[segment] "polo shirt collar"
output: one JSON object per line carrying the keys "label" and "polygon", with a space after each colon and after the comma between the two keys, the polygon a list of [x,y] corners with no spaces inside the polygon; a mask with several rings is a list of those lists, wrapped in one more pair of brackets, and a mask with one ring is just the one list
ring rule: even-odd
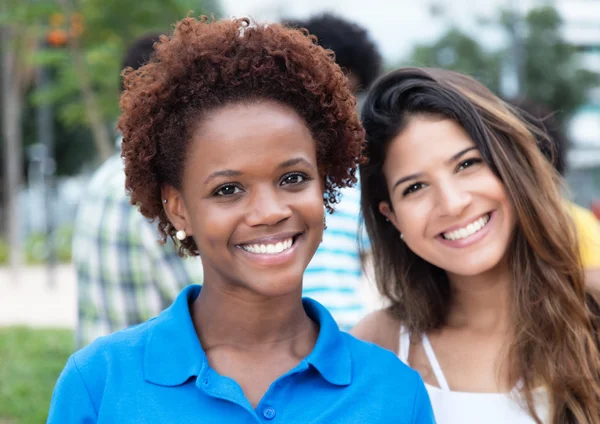
{"label": "polo shirt collar", "polygon": [[179,294],[173,304],[154,319],[152,323],[146,345],[144,356],[144,376],[146,380],[152,383],[165,386],[175,386],[185,383],[191,376],[198,376],[207,362],[206,356],[202,348],[194,327],[189,308],[200,292],[202,286],[196,285],[190,285]]}
{"label": "polo shirt collar", "polygon": [[[144,356],[144,378],[151,383],[166,386],[175,386],[183,384],[191,377],[198,376],[208,365],[207,359],[196,333],[190,312],[190,307],[200,292],[202,286],[190,285],[180,293],[173,304],[153,320],[147,341]],[[308,316],[319,325],[319,334],[313,350],[305,359],[307,363],[315,368],[325,380],[332,384],[342,386],[351,384],[352,378],[352,369],[351,354],[346,339],[331,315],[322,305],[312,299],[303,298],[303,306]]]}
{"label": "polo shirt collar", "polygon": [[347,339],[339,329],[337,324],[327,309],[316,301],[308,298],[303,298],[303,305],[308,316],[320,326],[319,334],[315,345],[312,352],[306,358],[307,362],[320,372],[323,378],[332,384],[342,386],[349,385],[352,380],[352,366],[351,355]]}

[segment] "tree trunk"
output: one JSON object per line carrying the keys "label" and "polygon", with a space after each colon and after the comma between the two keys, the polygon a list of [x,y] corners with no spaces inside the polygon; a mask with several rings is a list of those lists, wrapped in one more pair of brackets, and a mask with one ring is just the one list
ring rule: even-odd
{"label": "tree trunk", "polygon": [[84,56],[76,41],[70,42],[70,49],[73,61],[74,68],[79,82],[81,94],[83,99],[87,117],[91,127],[94,141],[97,150],[102,160],[103,161],[109,158],[114,152],[114,143],[109,135],[107,128],[103,120],[97,104],[96,97],[91,86],[87,73]]}
{"label": "tree trunk", "polygon": [[6,225],[10,254],[10,265],[15,272],[22,263],[22,256],[21,225],[19,213],[19,193],[23,171],[22,166],[22,150],[21,145],[22,141],[21,126],[22,102],[20,90],[21,84],[19,80],[18,59],[15,43],[15,29],[6,26],[0,29],[0,34],[3,48],[2,67],[2,109],[4,148],[5,190],[5,197]]}
{"label": "tree trunk", "polygon": [[[80,47],[78,37],[74,37],[69,40],[69,49],[72,57],[73,67],[77,77],[84,105],[87,118],[91,128],[95,145],[99,155],[103,161],[109,158],[114,152],[114,144],[104,123],[97,103],[95,94],[92,88],[87,72],[84,54]],[[66,22],[70,22],[72,14],[72,7],[69,0],[60,0]]]}

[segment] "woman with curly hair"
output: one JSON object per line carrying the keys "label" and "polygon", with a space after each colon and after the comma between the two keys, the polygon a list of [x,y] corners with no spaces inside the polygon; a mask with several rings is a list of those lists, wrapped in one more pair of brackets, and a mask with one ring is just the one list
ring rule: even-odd
{"label": "woman with curly hair", "polygon": [[255,25],[244,19],[214,22],[187,18],[178,23],[171,37],[162,36],[149,63],[135,71],[125,71],[125,91],[121,99],[122,115],[117,127],[122,131],[127,190],[143,215],[157,222],[161,236],[179,239],[180,254],[201,255],[205,284],[184,289],[171,307],[151,321],[97,340],[70,358],[57,383],[50,408],[49,423],[176,423],[198,422],[256,423],[265,422],[300,423],[433,423],[431,408],[421,378],[389,352],[341,332],[325,308],[311,299],[302,299],[302,275],[322,238],[325,209],[333,209],[339,189],[354,183],[357,161],[361,158],[364,136],[345,77],[328,52],[305,33],[278,25]]}
{"label": "woman with curly hair", "polygon": [[600,363],[597,304],[587,295],[574,232],[561,197],[559,175],[538,147],[539,130],[526,124],[505,103],[472,78],[445,70],[408,68],[391,72],[376,82],[365,103],[362,114],[366,132],[368,165],[361,167],[362,208],[371,242],[378,286],[390,306],[367,317],[352,332],[397,353],[400,359],[419,371],[425,382],[439,424],[576,424],[600,424]]}

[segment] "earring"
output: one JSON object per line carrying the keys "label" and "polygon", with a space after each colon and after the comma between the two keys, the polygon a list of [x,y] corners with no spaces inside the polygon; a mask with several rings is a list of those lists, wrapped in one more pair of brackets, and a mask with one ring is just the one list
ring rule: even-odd
{"label": "earring", "polygon": [[166,204],[167,203],[167,199],[163,199],[163,203]]}
{"label": "earring", "polygon": [[402,241],[403,237],[403,235],[401,232],[400,234],[400,238]]}
{"label": "earring", "polygon": [[184,230],[180,230],[176,232],[176,238],[181,241],[185,240],[187,237],[187,235],[185,231]]}

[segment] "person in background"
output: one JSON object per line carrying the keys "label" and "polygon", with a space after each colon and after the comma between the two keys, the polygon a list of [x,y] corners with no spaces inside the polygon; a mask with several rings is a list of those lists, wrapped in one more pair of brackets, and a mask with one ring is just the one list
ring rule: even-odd
{"label": "person in background", "polygon": [[561,193],[562,179],[538,148],[538,140],[530,127],[504,102],[477,81],[465,75],[441,69],[404,68],[390,72],[373,84],[361,113],[367,141],[367,163],[361,166],[362,208],[371,243],[378,287],[390,306],[366,317],[352,330],[355,335],[389,349],[422,374],[438,424],[600,424],[600,318],[598,305],[587,292],[578,251],[578,242]]}
{"label": "person in background", "polygon": [[[125,176],[121,156],[119,152],[102,164],[92,177],[80,203],[75,221],[73,245],[73,262],[76,268],[78,291],[78,318],[76,334],[77,347],[83,347],[98,337],[150,319],[170,305],[182,288],[190,284],[202,282],[202,263],[196,258],[183,259],[176,252],[170,240],[160,245],[155,227],[130,204],[130,199],[125,190]],[[122,68],[129,67],[137,69],[149,60],[160,34],[148,34],[136,40],[128,49],[122,61]],[[120,136],[117,144],[120,152],[121,142]]]}
{"label": "person in background", "polygon": [[[341,189],[340,201],[334,213],[327,216],[327,227],[324,233],[323,241],[306,271],[304,282],[304,292],[325,305],[331,312],[341,328],[348,330],[370,310],[368,288],[360,285],[366,283],[363,271],[363,259],[359,245],[359,238],[367,238],[359,231],[360,213],[360,186]],[[382,65],[382,59],[377,47],[366,30],[359,25],[329,13],[312,16],[305,20],[286,19],[282,22],[289,27],[306,29],[312,35],[316,36],[319,45],[334,52],[336,62],[342,69],[349,81],[350,88],[359,103],[367,89],[380,74]]]}
{"label": "person in background", "polygon": [[297,19],[287,19],[283,21],[285,25],[296,28],[306,28],[311,35],[316,35],[319,45],[334,52],[336,61],[348,78],[351,90],[355,95],[362,96],[380,74],[382,67],[382,58],[376,45],[365,28],[355,23],[330,13],[315,15],[305,20]]}
{"label": "person in background", "polygon": [[55,387],[47,424],[89,423],[195,423],[434,424],[431,408],[421,377],[389,352],[339,330],[330,313],[320,303],[302,296],[303,275],[323,236],[325,209],[334,209],[339,189],[356,183],[355,171],[362,156],[364,133],[345,77],[330,55],[303,33],[278,24],[264,25],[243,18],[213,22],[204,17],[179,21],[170,37],[162,36],[152,59],[137,72],[127,69],[118,127],[122,132],[127,187],[143,215],[156,221],[161,237],[177,239],[180,253],[201,257],[205,276],[203,285],[191,285],[182,290],[172,306],[150,321],[99,339],[71,356]]}
{"label": "person in background", "polygon": [[[562,130],[549,109],[526,98],[509,99],[509,102],[526,122],[541,130],[541,133],[536,134],[541,151],[554,166],[561,176],[565,176],[566,168],[566,154],[569,144]],[[600,225],[593,212],[570,201],[566,200],[566,206],[575,226],[579,243],[581,260],[585,271],[587,288],[596,298],[600,300]]]}

